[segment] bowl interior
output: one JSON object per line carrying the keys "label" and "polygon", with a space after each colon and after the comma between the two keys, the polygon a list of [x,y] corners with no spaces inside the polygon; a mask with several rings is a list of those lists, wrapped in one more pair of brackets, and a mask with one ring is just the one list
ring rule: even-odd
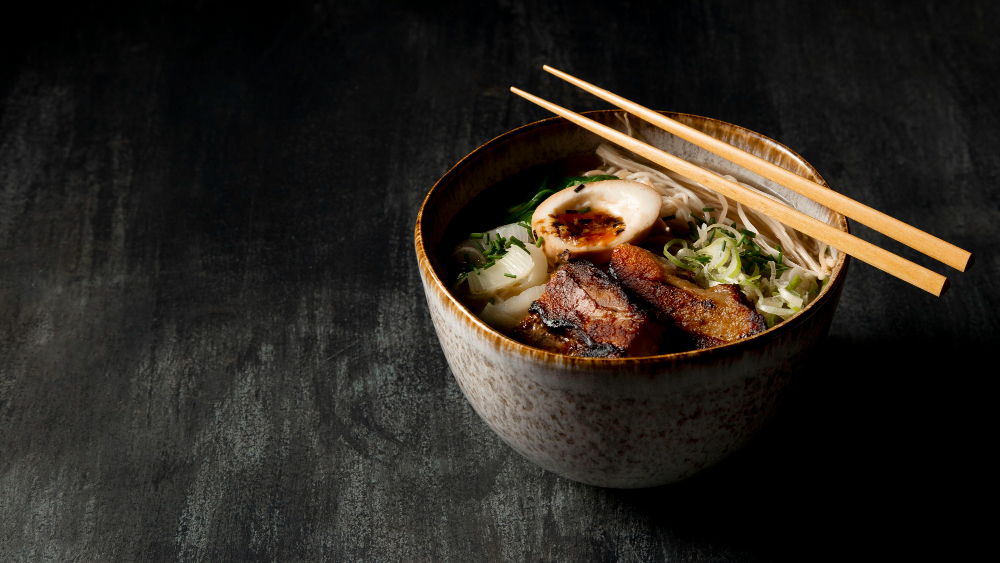
{"label": "bowl interior", "polygon": [[[592,155],[603,139],[561,118],[550,118],[521,127],[497,137],[471,153],[458,163],[437,182],[426,198],[417,221],[418,254],[424,254],[429,261],[434,282],[447,292],[447,269],[440,261],[452,250],[441,246],[454,243],[449,228],[462,211],[482,192],[524,172],[570,158]],[[730,175],[745,183],[771,191],[784,198],[800,211],[847,232],[849,228],[845,217],[803,196],[634,117],[629,117],[632,129],[647,143],[695,164],[719,173]],[[827,185],[816,170],[793,151],[771,139],[744,128],[705,117],[662,111],[665,115],[818,183]],[[584,113],[590,118],[624,132],[626,128],[620,109]],[[825,294],[838,282],[847,257],[841,252],[829,282],[824,289]],[[821,293],[802,313],[823,301],[826,296]],[[459,304],[461,309],[477,324],[482,324],[475,315]]]}

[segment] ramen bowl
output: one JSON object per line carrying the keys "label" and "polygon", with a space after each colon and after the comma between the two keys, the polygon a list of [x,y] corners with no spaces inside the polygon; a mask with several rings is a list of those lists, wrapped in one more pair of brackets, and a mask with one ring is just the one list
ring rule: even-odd
{"label": "ramen bowl", "polygon": [[[450,369],[466,398],[485,423],[514,450],[541,467],[572,480],[603,487],[634,488],[662,485],[685,479],[721,461],[750,442],[770,420],[795,379],[805,376],[805,363],[829,330],[846,275],[848,259],[842,252],[821,294],[797,315],[767,331],[738,342],[708,349],[637,358],[599,359],[564,356],[529,347],[499,333],[480,320],[449,291],[444,261],[450,256],[446,228],[479,193],[520,172],[594,151],[602,139],[560,118],[550,118],[515,129],[479,147],[448,171],[429,191],[416,221],[415,244],[419,269],[433,324]],[[648,124],[633,122],[633,128],[650,144],[699,165],[778,192],[802,212],[848,232],[847,218]],[[771,139],[738,126],[699,116],[662,112],[672,118],[824,185],[818,172],[794,152]],[[624,130],[615,110],[586,113],[603,124]]]}

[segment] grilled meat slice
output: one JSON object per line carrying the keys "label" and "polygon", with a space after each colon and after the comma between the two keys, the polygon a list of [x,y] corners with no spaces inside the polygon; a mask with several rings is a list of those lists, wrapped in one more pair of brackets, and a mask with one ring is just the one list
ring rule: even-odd
{"label": "grilled meat slice", "polygon": [[698,348],[708,348],[743,339],[766,330],[766,320],[743,295],[738,286],[725,284],[703,289],[688,279],[685,273],[666,259],[655,255],[650,251],[628,244],[622,244],[615,248],[610,267],[613,276],[627,288],[653,305],[657,311],[673,320],[676,326],[693,337]]}
{"label": "grilled meat slice", "polygon": [[[664,327],[654,317],[631,302],[622,287],[602,271],[589,262],[580,260],[565,263],[556,270],[546,287],[544,294],[532,304],[530,311],[537,315],[548,329],[562,335],[570,333],[576,338],[583,338],[590,347],[611,346],[618,349],[624,356],[636,356],[657,354]],[[609,353],[601,355],[614,356]]]}
{"label": "grilled meat slice", "polygon": [[575,327],[551,328],[547,326],[539,313],[531,313],[511,332],[511,337],[525,344],[548,351],[565,355],[589,357],[607,357],[612,358],[624,356],[624,351],[612,345],[596,343],[592,341],[579,329]]}

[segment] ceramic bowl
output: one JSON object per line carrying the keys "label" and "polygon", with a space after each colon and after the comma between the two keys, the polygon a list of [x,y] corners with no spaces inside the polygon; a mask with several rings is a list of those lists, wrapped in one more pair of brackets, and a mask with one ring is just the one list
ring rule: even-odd
{"label": "ceramic bowl", "polygon": [[[715,348],[641,358],[601,359],[569,357],[532,348],[508,338],[482,322],[449,292],[441,262],[451,250],[443,247],[446,227],[477,194],[518,172],[576,155],[592,153],[602,139],[560,118],[551,118],[524,126],[493,139],[461,160],[431,188],[416,219],[415,244],[419,269],[433,324],[452,374],[476,412],[512,448],[537,465],[570,479],[603,487],[634,488],[661,485],[687,478],[723,459],[748,443],[772,416],[790,384],[802,374],[806,360],[829,330],[849,262],[841,253],[829,282],[819,297],[794,318],[752,338]],[[776,191],[807,214],[847,231],[847,218],[650,125],[639,123],[636,128],[649,143],[694,163]],[[668,116],[822,184],[818,172],[794,152],[769,138],[737,126],[699,116],[662,112]],[[622,130],[617,110],[586,113],[595,120]]]}

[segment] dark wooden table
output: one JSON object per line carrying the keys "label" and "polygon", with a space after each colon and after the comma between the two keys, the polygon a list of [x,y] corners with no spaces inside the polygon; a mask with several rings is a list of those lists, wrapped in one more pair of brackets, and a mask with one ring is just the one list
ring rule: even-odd
{"label": "dark wooden table", "polygon": [[[993,533],[975,509],[993,510],[993,392],[1000,332],[1000,190],[1000,33],[1000,3],[717,3],[672,5],[544,3],[454,4],[278,3],[266,8],[215,4],[34,7],[30,18],[6,18],[0,53],[0,561],[204,560],[555,561],[752,561],[923,557],[962,560]],[[437,345],[419,283],[411,236],[417,209],[433,182],[471,149],[505,131],[548,115],[507,92],[512,84],[578,110],[607,106],[541,72],[545,62],[654,107],[717,117],[775,137],[812,162],[836,189],[976,253],[977,264],[962,275],[854,223],[854,233],[952,277],[951,291],[939,300],[855,261],[828,341],[788,408],[760,441],[730,461],[682,484],[644,491],[605,490],[567,481],[531,465],[501,442],[464,401]]]}

